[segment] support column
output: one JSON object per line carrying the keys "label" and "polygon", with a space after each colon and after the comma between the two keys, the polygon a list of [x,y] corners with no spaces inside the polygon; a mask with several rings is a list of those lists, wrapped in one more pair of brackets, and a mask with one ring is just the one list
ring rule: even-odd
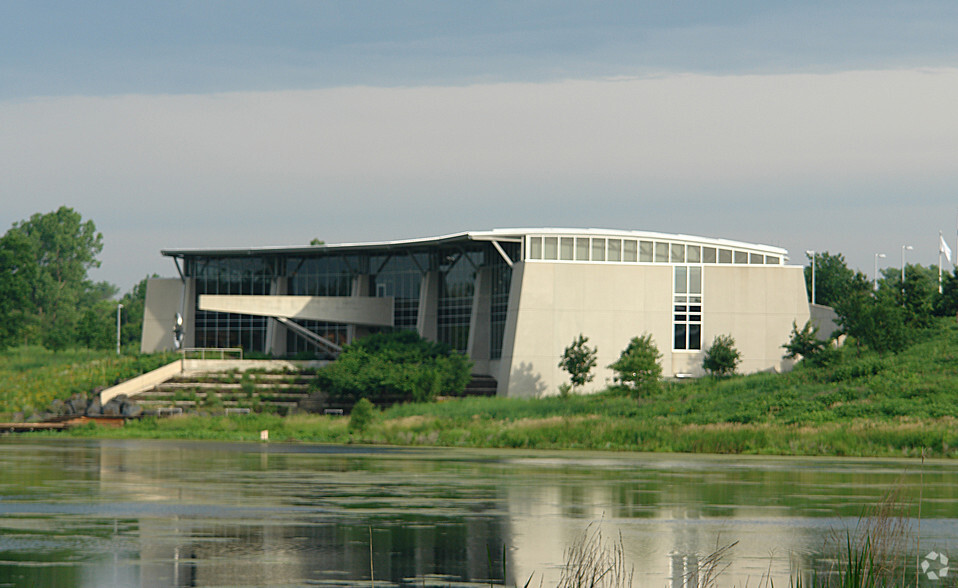
{"label": "support column", "polygon": [[[353,277],[351,293],[351,297],[366,297],[370,296],[370,290],[371,276],[368,274],[361,274]],[[356,339],[361,338],[369,334],[369,329],[363,326],[351,324],[347,326],[347,343],[351,343]]]}
{"label": "support column", "polygon": [[[269,318],[267,328],[265,348],[275,357],[280,357],[285,355],[287,350],[287,328],[281,323],[273,318]],[[281,296],[287,294],[287,278],[273,278],[270,288],[270,295]]]}
{"label": "support column", "polygon": [[471,313],[469,334],[467,346],[467,354],[474,362],[474,373],[489,374],[489,367],[491,335],[492,270],[489,266],[477,269]]}
{"label": "support column", "polygon": [[433,341],[437,341],[438,335],[438,308],[440,284],[440,275],[438,271],[431,270],[426,272],[423,276],[420,289],[419,309],[417,319],[417,331],[421,337]]}

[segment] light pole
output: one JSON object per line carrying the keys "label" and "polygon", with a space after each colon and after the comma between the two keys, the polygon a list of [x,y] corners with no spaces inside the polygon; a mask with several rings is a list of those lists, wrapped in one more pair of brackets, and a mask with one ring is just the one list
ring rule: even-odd
{"label": "light pole", "polygon": [[905,305],[904,294],[905,296],[905,250],[913,250],[913,246],[909,245],[902,245],[901,252],[901,292],[902,296],[903,306]]}
{"label": "light pole", "polygon": [[811,267],[812,271],[811,290],[811,304],[815,305],[816,301],[816,297],[815,293],[816,289],[815,284],[815,263],[817,252],[812,250],[806,250],[807,255],[811,256],[812,262]]}
{"label": "light pole", "polygon": [[116,330],[116,350],[118,357],[121,353],[121,311],[123,307],[122,303],[119,303],[117,307]]}
{"label": "light pole", "polygon": [[874,277],[873,284],[873,289],[877,291],[878,289],[877,283],[878,265],[878,260],[879,258],[883,259],[886,258],[886,254],[882,253],[875,253]]}

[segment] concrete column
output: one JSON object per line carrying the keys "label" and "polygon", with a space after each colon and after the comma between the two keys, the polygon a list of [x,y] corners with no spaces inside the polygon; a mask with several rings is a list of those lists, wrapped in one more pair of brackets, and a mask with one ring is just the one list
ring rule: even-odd
{"label": "concrete column", "polygon": [[[371,276],[368,274],[361,274],[353,277],[351,293],[351,297],[366,297],[370,296],[370,290]],[[369,333],[369,329],[363,326],[350,324],[347,328],[347,343],[351,343],[356,339],[364,337]]]}
{"label": "concrete column", "polygon": [[[279,357],[286,354],[287,328],[274,318],[270,318],[268,321],[265,348],[275,357]],[[270,290],[270,295],[277,296],[286,295],[288,280],[285,276],[272,279]]]}
{"label": "concrete column", "polygon": [[468,341],[467,346],[467,354],[474,362],[474,372],[482,374],[489,374],[491,326],[492,278],[492,269],[484,266],[476,272]]}
{"label": "concrete column", "polygon": [[[195,347],[196,343],[195,333],[196,325],[196,282],[195,278],[187,278],[183,284],[183,292],[182,312],[184,324],[184,335],[182,345],[184,348]],[[172,329],[172,319],[171,317],[170,329]]]}
{"label": "concrete column", "polygon": [[423,276],[420,289],[419,309],[417,319],[417,332],[424,338],[436,342],[438,335],[438,308],[440,285],[440,275],[438,271],[433,270],[426,272]]}

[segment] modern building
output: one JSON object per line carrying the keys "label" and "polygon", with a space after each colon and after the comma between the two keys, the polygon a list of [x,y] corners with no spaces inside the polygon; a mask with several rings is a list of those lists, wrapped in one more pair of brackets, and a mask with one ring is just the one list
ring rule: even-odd
{"label": "modern building", "polygon": [[315,351],[334,353],[349,341],[377,329],[414,329],[427,338],[447,343],[475,361],[474,373],[495,377],[499,396],[552,395],[569,376],[557,366],[563,351],[581,332],[598,351],[598,363],[591,389],[603,388],[614,376],[608,368],[634,336],[650,333],[662,354],[663,375],[676,377],[701,375],[704,350],[717,335],[730,334],[742,355],[739,372],[783,371],[792,365],[781,357],[793,324],[803,325],[810,315],[802,266],[787,265],[787,251],[777,247],[692,236],[616,230],[532,228],[471,232],[409,240],[294,247],[163,250],[175,262],[179,278],[149,280],[142,341],[143,351],[173,349],[176,316],[182,321],[182,347],[237,348],[284,357]]}

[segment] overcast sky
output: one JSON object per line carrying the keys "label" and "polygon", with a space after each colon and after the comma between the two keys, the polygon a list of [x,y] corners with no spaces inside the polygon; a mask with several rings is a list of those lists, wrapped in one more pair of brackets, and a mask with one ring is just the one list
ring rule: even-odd
{"label": "overcast sky", "polygon": [[902,244],[914,245],[906,261],[937,264],[939,230],[955,249],[958,214],[958,3],[952,1],[746,2],[396,2],[328,1],[5,2],[0,7],[0,228],[66,204],[94,222],[105,237],[101,268],[90,274],[127,290],[146,274],[176,275],[173,263],[159,254],[161,248],[303,245],[315,237],[331,242],[407,238],[504,227],[533,226],[635,229],[719,237],[786,247],[793,263],[803,263],[806,249],[844,253],[850,264],[872,275],[875,252],[888,254],[880,266],[899,267]]}

